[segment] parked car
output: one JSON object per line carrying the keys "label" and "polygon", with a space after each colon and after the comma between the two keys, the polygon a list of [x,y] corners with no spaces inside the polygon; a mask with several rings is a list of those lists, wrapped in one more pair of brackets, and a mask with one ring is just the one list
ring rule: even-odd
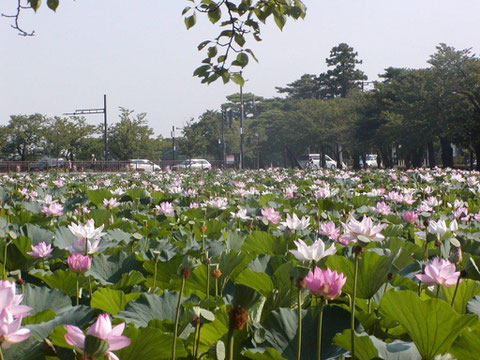
{"label": "parked car", "polygon": [[[320,168],[321,166],[321,155],[319,154],[305,154],[299,157],[299,163],[302,168],[306,168],[311,167]],[[326,168],[331,169],[336,169],[337,167],[337,161],[333,160],[330,156],[326,155],[325,156],[325,162]],[[342,167],[345,168],[347,167],[345,163],[343,161],[342,163]]]}
{"label": "parked car", "polygon": [[[377,154],[367,154],[366,157],[366,163],[367,167],[378,167]],[[360,166],[363,167],[363,161],[360,157]]]}
{"label": "parked car", "polygon": [[127,169],[136,171],[140,171],[151,172],[161,170],[161,167],[157,165],[152,161],[145,159],[130,159],[127,165]]}
{"label": "parked car", "polygon": [[30,166],[30,170],[45,170],[53,168],[58,168],[65,167],[66,165],[66,160],[62,158],[43,157],[35,163]]}
{"label": "parked car", "polygon": [[204,159],[189,159],[184,161],[177,166],[172,167],[175,169],[203,169],[207,170],[211,169],[212,166],[209,161],[208,161]]}

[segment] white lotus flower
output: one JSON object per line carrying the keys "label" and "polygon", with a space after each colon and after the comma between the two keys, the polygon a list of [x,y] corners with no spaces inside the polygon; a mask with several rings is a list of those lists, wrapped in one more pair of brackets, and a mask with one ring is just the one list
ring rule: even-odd
{"label": "white lotus flower", "polygon": [[308,246],[303,240],[299,239],[298,241],[294,241],[297,247],[297,250],[289,250],[298,260],[303,261],[314,261],[316,262],[326,256],[336,254],[336,249],[333,244],[329,249],[325,250],[325,245],[322,240],[318,239],[312,245]]}
{"label": "white lotus flower", "polygon": [[[98,251],[98,247],[101,237],[106,234],[102,232],[104,225],[102,225],[95,229],[94,219],[89,219],[86,224],[77,224],[73,223],[67,227],[75,237],[72,247],[66,248],[73,254],[90,254],[94,253]],[[93,239],[93,242],[89,241]]]}

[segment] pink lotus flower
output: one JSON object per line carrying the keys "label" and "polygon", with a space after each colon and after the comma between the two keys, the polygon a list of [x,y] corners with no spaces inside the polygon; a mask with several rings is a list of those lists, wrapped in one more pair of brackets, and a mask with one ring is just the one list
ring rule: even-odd
{"label": "pink lotus flower", "polygon": [[330,246],[329,250],[325,250],[325,245],[322,240],[316,240],[312,245],[308,246],[303,240],[299,239],[298,241],[294,241],[297,247],[297,250],[289,250],[298,260],[303,261],[314,261],[316,262],[325,257],[336,253],[336,249],[334,245]]}
{"label": "pink lotus flower", "polygon": [[305,285],[307,289],[317,297],[322,297],[329,300],[332,300],[340,296],[343,287],[347,279],[342,273],[338,273],[329,269],[323,270],[315,266],[313,273],[311,270],[305,279]]}
{"label": "pink lotus flower", "polygon": [[59,204],[58,202],[54,201],[47,206],[43,206],[41,209],[41,212],[48,216],[59,216],[63,215],[63,205]]}
{"label": "pink lotus flower", "polygon": [[84,273],[88,271],[90,269],[92,260],[89,256],[85,256],[80,254],[71,254],[67,259],[67,263],[71,271],[77,273]]}
{"label": "pink lotus flower", "polygon": [[27,254],[35,258],[47,258],[52,256],[51,253],[53,250],[51,246],[51,244],[46,244],[45,242],[41,242],[36,245],[31,245],[32,252],[27,252]]}
{"label": "pink lotus flower", "polygon": [[273,224],[277,224],[280,222],[281,218],[281,217],[280,213],[276,211],[272,208],[263,208],[261,211],[262,216],[258,218],[265,220]]}
{"label": "pink lotus flower", "polygon": [[[112,328],[111,320],[107,314],[100,314],[95,323],[88,329],[87,334],[104,340],[108,345],[108,349],[104,355],[110,360],[120,360],[112,351],[121,349],[130,345],[130,340],[128,337],[120,335],[123,333],[125,327],[125,323],[122,323]],[[67,332],[65,335],[65,339],[68,344],[75,347],[82,352],[84,351],[86,336],[80,328],[72,325],[65,325]]]}
{"label": "pink lotus flower", "polygon": [[426,265],[424,270],[424,274],[419,274],[415,275],[419,280],[429,286],[432,285],[441,285],[447,287],[455,285],[460,275],[460,272],[455,272],[456,268],[454,264],[449,261],[445,259],[439,260],[438,258],[434,258],[431,264]]}
{"label": "pink lotus flower", "polygon": [[372,208],[374,212],[385,216],[390,214],[391,213],[391,209],[390,208],[386,203],[382,201],[383,202],[378,202],[376,205],[376,207]]}
{"label": "pink lotus flower", "polygon": [[22,316],[15,318],[11,312],[8,308],[3,308],[0,313],[0,340],[2,348],[6,349],[15,343],[21,342],[29,338],[31,334],[30,330],[25,328],[20,328],[22,319]]}
{"label": "pink lotus flower", "polygon": [[357,221],[353,216],[350,216],[347,224],[342,223],[342,225],[346,231],[344,238],[345,240],[354,241],[359,241],[365,243],[371,242],[372,241],[379,242],[384,240],[384,236],[380,233],[386,226],[386,224],[382,224],[374,225],[370,217],[364,216],[361,222]]}
{"label": "pink lotus flower", "polygon": [[418,217],[417,213],[413,211],[407,211],[402,214],[402,216],[403,220],[409,223],[414,223],[417,221]]}
{"label": "pink lotus flower", "polygon": [[9,281],[3,280],[0,283],[0,311],[7,309],[14,319],[20,318],[27,315],[31,309],[31,307],[23,305],[20,305],[20,303],[23,299],[23,295],[16,295],[16,291],[15,284]]}
{"label": "pink lotus flower", "polygon": [[155,208],[158,212],[166,216],[168,216],[173,215],[175,211],[174,208],[170,202],[163,202],[159,205],[161,206],[157,205],[156,204]]}
{"label": "pink lotus flower", "polygon": [[340,228],[336,228],[335,223],[330,221],[328,222],[320,223],[320,229],[319,233],[323,235],[328,236],[329,239],[334,240],[334,241],[338,239],[340,235]]}

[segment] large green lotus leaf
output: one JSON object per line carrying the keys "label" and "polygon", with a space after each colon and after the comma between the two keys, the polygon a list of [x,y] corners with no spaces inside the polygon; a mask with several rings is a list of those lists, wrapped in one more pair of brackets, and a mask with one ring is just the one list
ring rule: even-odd
{"label": "large green lotus leaf", "polygon": [[260,231],[254,231],[246,238],[242,247],[242,250],[248,253],[253,255],[254,258],[259,255],[264,254],[272,256],[277,255],[284,255],[286,250],[285,245],[285,241],[283,241],[266,232]]}
{"label": "large green lotus leaf", "polygon": [[[154,360],[171,359],[171,351],[173,344],[173,334],[164,334],[161,330],[153,328],[144,328],[138,329],[132,326],[128,326],[124,331],[122,335],[126,336],[132,340],[129,346],[114,352],[120,360],[136,360],[143,359]],[[188,355],[183,342],[181,339],[177,339],[176,352],[176,356],[179,358],[184,358]]]}
{"label": "large green lotus leaf", "polygon": [[244,352],[243,356],[249,359],[258,360],[285,360],[287,359],[283,357],[273,348],[268,348],[264,349],[260,348],[256,348],[254,349],[250,349]]}
{"label": "large green lotus leaf", "polygon": [[[480,293],[480,286],[477,281],[469,279],[462,279],[458,286],[458,288],[453,307],[458,313],[463,314],[466,312],[467,304],[473,298]],[[441,296],[450,304],[452,300],[455,289],[455,285],[450,287],[441,287]]]}
{"label": "large green lotus leaf", "polygon": [[[49,287],[53,289],[57,289],[62,291],[69,296],[74,297],[76,296],[76,288],[77,274],[67,270],[57,270],[52,273],[42,271],[38,271],[32,275],[44,281]],[[79,282],[80,287],[84,288],[88,285],[86,277],[80,275],[78,276]]]}
{"label": "large green lotus leaf", "polygon": [[91,307],[102,310],[112,315],[116,315],[120,311],[124,310],[127,303],[136,299],[140,296],[140,293],[131,293],[126,295],[123,291],[116,290],[107,288],[100,288],[92,294]]}
{"label": "large green lotus leaf", "polygon": [[231,230],[223,234],[226,239],[227,249],[230,250],[240,250],[245,240],[246,236],[241,233],[237,231],[231,231]]}
{"label": "large green lotus leaf", "polygon": [[408,334],[416,346],[423,359],[428,360],[439,354],[447,352],[459,333],[466,327],[478,321],[475,315],[461,315],[451,308],[449,304],[442,300],[438,299],[421,300],[416,293],[406,290],[398,291],[390,290],[384,294],[381,300],[379,310],[382,315],[396,321],[407,330]]}
{"label": "large green lotus leaf", "polygon": [[90,308],[86,306],[80,305],[81,306],[76,306],[57,313],[54,319],[49,321],[38,324],[32,324],[25,326],[31,330],[33,336],[38,339],[43,339],[49,336],[52,332],[57,326],[65,324],[69,324],[81,327],[85,324],[90,322],[96,315],[95,310]]}
{"label": "large green lotus leaf", "polygon": [[228,333],[229,321],[228,309],[225,305],[220,307],[214,312],[215,320],[211,322],[204,324],[201,329],[201,335],[199,347],[199,352],[202,353],[208,351],[209,347]]}
{"label": "large green lotus leaf", "polygon": [[370,336],[370,340],[377,349],[379,358],[386,360],[421,360],[421,357],[413,342],[407,342],[399,340],[395,340],[389,343],[384,342],[374,336]]}
{"label": "large green lotus leaf", "polygon": [[[184,295],[187,296],[194,294],[203,299],[206,295],[207,273],[206,266],[202,264],[196,267],[191,273],[188,279],[185,284]],[[212,278],[210,278],[210,289],[211,293],[214,288],[214,284],[215,280]],[[178,286],[181,284],[178,282]],[[177,284],[177,281],[174,283]]]}
{"label": "large green lotus leaf", "polygon": [[162,295],[150,294],[143,294],[136,300],[130,302],[126,305],[125,310],[118,313],[116,317],[125,319],[127,323],[132,323],[139,327],[147,327],[149,322],[154,319],[164,320],[168,319],[173,321],[175,318],[176,309],[178,298],[178,293],[165,291]]}
{"label": "large green lotus leaf", "polygon": [[90,218],[94,220],[95,226],[98,227],[102,225],[104,225],[105,229],[104,230],[110,226],[110,221],[109,221],[112,214],[111,212],[107,210],[102,208],[103,209],[92,209],[89,214]]}
{"label": "large green lotus leaf", "polygon": [[61,226],[56,229],[54,236],[54,244],[57,248],[62,249],[67,249],[67,248],[72,246],[75,237],[68,228],[64,226]]}
{"label": "large green lotus leaf", "polygon": [[88,190],[86,194],[88,200],[96,206],[100,208],[103,204],[103,200],[111,198],[112,196],[110,191],[106,189],[98,189],[96,190]]}
{"label": "large green lotus leaf", "polygon": [[[362,360],[370,360],[378,358],[378,352],[376,348],[367,334],[363,335],[359,334],[355,334],[355,359]],[[334,338],[334,343],[339,346],[351,352],[351,330],[347,329],[340,333],[336,334]]]}
{"label": "large green lotus leaf", "polygon": [[21,359],[36,360],[44,360],[44,354],[42,350],[43,346],[42,342],[35,338],[31,337],[26,340],[12,345],[7,349],[3,349],[4,360],[17,360]]}
{"label": "large green lotus leaf", "polygon": [[54,289],[50,289],[46,287],[38,287],[28,284],[26,284],[24,288],[24,298],[22,304],[26,305],[31,307],[30,315],[35,315],[45,310],[53,309],[57,313],[61,312],[72,307],[71,299],[59,290]]}
{"label": "large green lotus leaf", "polygon": [[33,244],[37,244],[41,242],[44,242],[48,244],[52,243],[54,235],[52,231],[45,229],[39,226],[34,224],[29,223],[24,226],[24,234],[30,238],[32,243]]}
{"label": "large green lotus leaf", "polygon": [[240,273],[235,279],[235,283],[244,285],[253,289],[265,296],[268,297],[273,290],[274,287],[271,279],[266,273],[256,272],[248,268]]}
{"label": "large green lotus leaf", "polygon": [[115,243],[124,242],[122,243],[128,244],[131,242],[132,238],[132,234],[129,233],[117,228],[113,229],[108,230],[106,235],[104,235],[103,239]]}
{"label": "large green lotus leaf", "polygon": [[251,261],[251,257],[242,251],[235,251],[223,252],[218,260],[219,268],[222,273],[221,277],[218,279],[220,284],[220,290],[221,292],[230,278],[230,277],[235,278],[235,276],[245,269],[250,261]]}
{"label": "large green lotus leaf", "polygon": [[142,267],[142,263],[136,260],[135,256],[124,252],[119,252],[115,255],[110,255],[98,254],[93,259],[91,269],[85,275],[90,275],[100,282],[103,285],[114,284],[120,281],[123,274],[127,273],[133,270],[141,271]]}
{"label": "large green lotus leaf", "polygon": [[[263,325],[265,329],[265,346],[273,347],[276,350],[286,359],[295,359],[297,350],[297,309],[280,308],[269,315]],[[332,344],[334,336],[349,327],[350,316],[348,312],[336,306],[328,306],[324,308],[322,339],[322,358],[326,359],[347,353],[344,350]],[[302,314],[303,318],[302,323],[302,360],[312,360],[316,359],[316,346],[318,319],[318,313],[311,310],[307,311],[303,309]]]}
{"label": "large green lotus leaf", "polygon": [[[397,254],[394,254],[387,256],[380,255],[372,251],[365,251],[359,260],[357,288],[357,298],[370,299],[388,279],[387,277],[392,267],[392,264]],[[327,257],[326,266],[338,272],[342,272],[347,279],[343,289],[345,293],[353,294],[354,265],[352,261],[342,256],[336,255]]]}
{"label": "large green lotus leaf", "polygon": [[463,330],[457,338],[450,349],[450,353],[454,356],[459,360],[464,360],[477,359],[480,352],[480,323],[475,326],[470,327]]}

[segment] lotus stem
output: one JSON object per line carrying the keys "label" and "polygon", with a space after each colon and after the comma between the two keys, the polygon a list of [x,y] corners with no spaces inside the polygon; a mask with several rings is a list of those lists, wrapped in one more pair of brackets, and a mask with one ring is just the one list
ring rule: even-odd
{"label": "lotus stem", "polygon": [[197,321],[195,328],[195,334],[194,338],[193,349],[194,359],[197,359],[198,351],[199,340],[200,325],[200,321]]}
{"label": "lotus stem", "polygon": [[199,346],[201,335],[201,325],[200,323],[197,325],[198,329],[198,336],[196,341],[195,358],[196,360],[198,355]]}
{"label": "lotus stem", "polygon": [[4,358],[1,346],[0,347],[0,360],[4,360]]}
{"label": "lotus stem", "polygon": [[205,256],[206,274],[207,279],[206,286],[206,299],[209,299],[210,291],[210,267],[209,263],[210,263],[208,256],[208,252],[205,252]]}
{"label": "lotus stem", "polygon": [[174,334],[172,349],[172,360],[176,360],[176,346],[178,334],[178,327],[180,310],[181,304],[182,294],[184,289],[186,278],[186,277],[183,273],[182,276],[182,280],[179,294],[177,304],[175,317]]}
{"label": "lotus stem", "polygon": [[355,257],[354,255],[354,277],[353,290],[351,306],[351,322],[350,326],[351,330],[351,355],[353,360],[355,360],[355,316],[356,294],[357,288],[358,272],[359,252],[362,250],[358,248],[356,252],[354,248]]}
{"label": "lotus stem", "polygon": [[318,325],[318,329],[317,334],[318,338],[317,345],[317,360],[321,360],[321,355],[322,337],[323,317],[324,299],[322,298],[320,302],[319,318]]}
{"label": "lotus stem", "polygon": [[298,291],[298,298],[297,302],[298,314],[298,321],[297,332],[298,336],[297,349],[297,356],[296,360],[300,360],[301,358],[302,335],[302,302],[301,289],[299,286]]}
{"label": "lotus stem", "polygon": [[437,285],[436,296],[437,300],[438,298],[440,289],[440,285]]}
{"label": "lotus stem", "polygon": [[456,283],[453,296],[452,298],[451,305],[453,307],[457,293],[460,281],[460,276],[459,276]]}
{"label": "lotus stem", "polygon": [[157,272],[158,260],[156,257],[154,260],[154,275],[152,287],[152,293],[154,293],[156,288],[157,276]]}
{"label": "lotus stem", "polygon": [[76,276],[76,305],[79,305],[79,273],[77,273]]}
{"label": "lotus stem", "polygon": [[227,347],[228,345],[227,354],[227,360],[234,360],[234,328],[232,325],[229,327],[228,336],[228,342]]}
{"label": "lotus stem", "polygon": [[8,245],[9,243],[7,238],[4,245],[3,263],[3,272],[2,277],[3,275],[3,280],[7,280],[6,266],[7,256],[7,251]]}

